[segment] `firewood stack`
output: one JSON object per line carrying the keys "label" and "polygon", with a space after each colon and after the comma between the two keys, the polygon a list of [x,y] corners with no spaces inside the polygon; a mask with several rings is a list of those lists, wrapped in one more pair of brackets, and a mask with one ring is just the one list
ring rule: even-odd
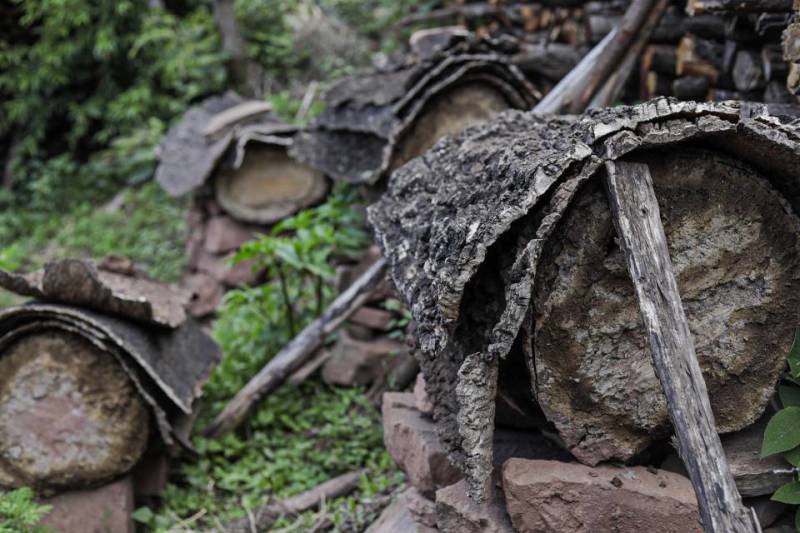
{"label": "firewood stack", "polygon": [[684,100],[709,100],[718,101],[734,99],[775,104],[796,103],[786,86],[789,64],[784,60],[781,45],[781,34],[791,21],[791,0],[772,0],[764,2],[741,2],[690,0],[684,6],[673,5],[663,19],[676,31],[654,36],[651,43],[645,50],[641,61],[640,82],[640,96],[644,101],[658,95],[671,96]]}
{"label": "firewood stack", "polygon": [[188,311],[196,318],[212,315],[226,289],[258,282],[258,275],[247,262],[230,267],[229,259],[241,245],[267,229],[273,223],[323,199],[328,189],[327,179],[320,173],[292,159],[286,151],[298,129],[283,122],[274,115],[269,104],[258,101],[244,101],[233,93],[212,97],[188,111],[180,122],[171,129],[158,148],[160,163],[156,177],[160,185],[170,194],[176,196],[193,193],[193,206],[189,216],[190,234],[187,243],[188,266],[182,282],[194,295]]}
{"label": "firewood stack", "polygon": [[[601,110],[581,116],[543,116],[515,111],[437,144],[430,152],[395,171],[381,200],[369,209],[369,218],[390,264],[392,277],[416,322],[421,366],[440,441],[467,483],[449,492],[468,490],[474,505],[506,506],[494,497],[493,469],[501,478],[511,522],[519,530],[547,530],[548,516],[584,516],[582,531],[612,530],[616,518],[597,513],[599,499],[614,497],[607,487],[595,496],[590,486],[607,475],[619,490],[636,490],[627,479],[643,479],[643,472],[614,480],[603,462],[661,465],[672,428],[666,408],[682,398],[663,393],[664,368],[654,369],[634,290],[617,234],[602,183],[606,169],[630,163],[649,168],[682,300],[719,432],[731,434],[723,442],[733,479],[744,496],[768,494],[787,479],[792,470],[757,460],[758,439],[751,439],[749,452],[734,451],[740,430],[751,431],[768,406],[798,324],[796,310],[800,300],[800,152],[797,124],[784,124],[760,107],[657,99],[642,105]],[[575,472],[541,461],[529,467],[513,459],[495,468],[493,445],[498,401],[510,397],[540,408],[575,461],[584,464]],[[546,492],[564,475],[566,485],[585,475],[574,502],[556,510]],[[687,461],[702,515],[707,520],[708,499],[719,496],[697,490],[697,462]],[[528,370],[524,383],[506,378],[520,363]],[[435,493],[437,512],[440,498],[452,502],[453,493]],[[758,477],[758,489],[747,483]]]}
{"label": "firewood stack", "polygon": [[[120,260],[97,264],[80,260],[65,260],[47,264],[43,271],[22,275],[0,271],[0,287],[36,299],[30,303],[0,310],[0,460],[0,488],[27,486],[48,495],[95,488],[129,475],[134,466],[143,464],[143,459],[175,454],[186,445],[202,386],[220,357],[219,347],[185,314],[189,295],[179,289],[146,279]],[[63,519],[74,520],[66,508]],[[100,516],[82,517],[90,522]],[[80,492],[70,498],[81,500]]]}
{"label": "firewood stack", "polygon": [[790,93],[800,100],[800,2],[795,1],[794,4],[795,14],[791,24],[784,30],[783,37],[783,57],[789,64],[789,68],[787,80],[787,87]]}

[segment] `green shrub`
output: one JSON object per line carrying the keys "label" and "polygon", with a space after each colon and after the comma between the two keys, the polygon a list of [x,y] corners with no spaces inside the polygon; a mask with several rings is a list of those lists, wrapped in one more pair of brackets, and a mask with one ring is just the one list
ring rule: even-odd
{"label": "green shrub", "polygon": [[51,506],[38,504],[35,500],[33,491],[28,488],[20,488],[4,493],[0,492],[0,533],[43,533],[47,530],[39,525],[42,519],[51,510]]}

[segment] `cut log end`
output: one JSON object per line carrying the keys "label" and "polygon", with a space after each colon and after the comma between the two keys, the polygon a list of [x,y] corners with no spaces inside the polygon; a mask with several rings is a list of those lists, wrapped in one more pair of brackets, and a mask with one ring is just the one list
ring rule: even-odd
{"label": "cut log end", "polygon": [[124,370],[111,354],[104,352],[76,334],[55,330],[46,330],[14,340],[0,355],[0,450],[0,484],[11,487],[28,486],[49,490],[87,486],[105,481],[129,470],[143,454],[148,440],[149,416],[144,403]]}
{"label": "cut log end", "polygon": [[409,129],[404,132],[398,143],[389,167],[389,173],[415,157],[423,154],[444,136],[456,134],[472,126],[484,123],[499,113],[512,107],[501,93],[488,84],[473,81],[461,83],[445,91],[431,100]]}
{"label": "cut log end", "polygon": [[271,224],[321,200],[327,192],[327,181],[322,174],[291,158],[283,146],[250,143],[248,147],[242,165],[237,169],[226,169],[219,172],[215,180],[216,195],[220,205],[229,213],[239,220],[262,224]]}
{"label": "cut log end", "polygon": [[[797,320],[800,254],[799,219],[787,213],[781,199],[764,178],[740,162],[706,151],[687,150],[679,154],[650,154],[643,157],[651,169],[681,295],[710,397],[718,429],[722,432],[734,432],[754,422],[763,411],[781,371]],[[666,404],[650,361],[648,345],[624,259],[616,241],[608,203],[598,184],[583,191],[548,245],[536,290],[534,347],[538,399],[550,419],[554,421],[566,443],[580,460],[592,464],[611,459],[627,460],[669,429]]]}

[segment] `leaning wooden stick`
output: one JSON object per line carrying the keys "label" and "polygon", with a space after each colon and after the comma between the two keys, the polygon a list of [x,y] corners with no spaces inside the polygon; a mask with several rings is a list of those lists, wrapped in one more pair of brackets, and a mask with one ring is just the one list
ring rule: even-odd
{"label": "leaning wooden stick", "polygon": [[223,526],[222,533],[249,533],[253,531],[267,531],[279,519],[285,517],[293,517],[305,512],[319,507],[322,501],[329,500],[347,495],[355,490],[361,477],[367,473],[366,468],[336,477],[298,495],[260,507],[249,516]]}
{"label": "leaning wooden stick", "polygon": [[614,71],[656,5],[655,0],[634,0],[628,8],[620,24],[589,52],[572,71],[563,79],[534,107],[534,111],[541,113],[559,113],[567,106],[572,113],[581,112],[585,109],[598,89]]}
{"label": "leaning wooden stick", "polygon": [[742,503],[717,433],[705,383],[695,352],[672,266],[651,176],[647,165],[627,162],[606,162],[606,185],[617,231],[639,302],[641,316],[649,338],[653,365],[666,397],[669,413],[680,447],[680,452],[694,487],[705,531],[717,533],[740,532],[756,532],[760,529]]}
{"label": "leaning wooden stick", "polygon": [[339,295],[327,310],[317,319],[306,327],[257,374],[226,406],[204,433],[205,437],[216,438],[236,428],[245,420],[251,409],[267,395],[279,387],[292,373],[306,362],[323,342],[326,336],[333,332],[359,308],[363,305],[373,291],[384,278],[387,267],[386,259],[382,258],[375,263],[345,291]]}

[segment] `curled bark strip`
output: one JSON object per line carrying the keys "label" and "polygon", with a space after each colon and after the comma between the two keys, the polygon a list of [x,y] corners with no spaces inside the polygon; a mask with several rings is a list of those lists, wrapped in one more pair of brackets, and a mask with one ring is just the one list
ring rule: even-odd
{"label": "curled bark strip", "polygon": [[[583,185],[595,177],[601,164],[647,149],[671,150],[680,143],[695,142],[748,164],[766,176],[796,214],[800,209],[800,129],[797,124],[786,124],[768,114],[762,105],[742,111],[737,103],[693,103],[661,98],[635,106],[592,111],[584,115],[547,117],[512,110],[487,123],[438,142],[430,151],[395,171],[381,200],[369,209],[369,218],[390,265],[392,278],[417,323],[420,364],[434,402],[435,416],[442,439],[455,463],[467,467],[468,475],[482,476],[483,469],[468,464],[472,446],[464,441],[460,419],[468,419],[468,403],[456,398],[454,392],[467,374],[458,374],[470,354],[481,353],[500,358],[516,345],[521,328],[529,341],[533,332],[524,322],[531,308],[529,295],[541,258],[537,248],[546,243]],[[475,479],[469,484],[478,497],[485,479]],[[535,353],[528,354],[531,371],[536,367]]]}
{"label": "curled bark strip", "polygon": [[[497,113],[493,106],[483,109],[482,102],[494,98],[502,99],[502,108],[529,109],[539,97],[537,92],[505,55],[497,52],[498,44],[488,40],[463,39],[423,60],[418,60],[366,75],[347,78],[334,85],[325,96],[327,108],[296,140],[290,151],[293,156],[335,179],[357,183],[373,184],[410,158],[418,155],[440,136],[483,121]],[[437,123],[455,122],[441,131],[416,132],[415,137],[426,136],[425,145],[398,159],[398,153],[404,152],[405,136],[420,118],[437,111],[442,114]],[[450,112],[440,110],[437,97],[464,85],[480,85],[487,94],[472,98],[471,105]]]}

